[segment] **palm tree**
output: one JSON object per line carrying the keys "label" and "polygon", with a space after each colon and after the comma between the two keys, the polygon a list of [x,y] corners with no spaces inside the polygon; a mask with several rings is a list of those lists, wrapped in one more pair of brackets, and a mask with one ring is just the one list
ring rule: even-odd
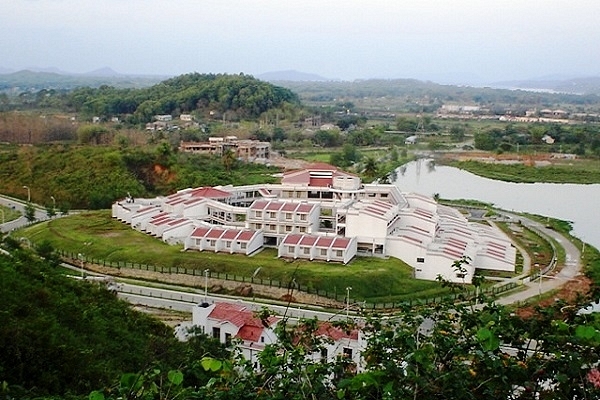
{"label": "palm tree", "polygon": [[363,174],[367,177],[372,179],[373,178],[377,175],[378,171],[377,163],[373,157],[369,157],[365,160],[365,164],[363,170]]}
{"label": "palm tree", "polygon": [[231,149],[227,149],[223,154],[222,159],[223,164],[228,172],[230,172],[232,167],[234,164],[236,160],[236,156],[235,152]]}

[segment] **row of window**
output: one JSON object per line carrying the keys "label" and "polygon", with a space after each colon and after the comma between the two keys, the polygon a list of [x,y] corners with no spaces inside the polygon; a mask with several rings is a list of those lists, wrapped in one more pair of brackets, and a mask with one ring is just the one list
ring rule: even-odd
{"label": "row of window", "polygon": [[258,230],[262,229],[266,232],[279,233],[291,233],[295,232],[306,233],[308,228],[304,226],[297,227],[289,225],[281,226],[273,224],[269,224],[251,223],[250,225],[250,229]]}
{"label": "row of window", "polygon": [[[310,255],[311,251],[311,247],[301,247],[302,253],[302,254],[306,255]],[[320,256],[326,257],[328,254],[328,249],[319,249],[319,252]],[[343,250],[334,250],[335,257],[343,257]],[[295,246],[288,246],[288,254],[294,254],[295,252]]]}
{"label": "row of window", "polygon": [[[216,248],[217,240],[215,239],[208,239],[198,238],[200,239],[196,239],[196,246],[200,246],[202,245],[202,241],[205,240],[207,241],[209,246],[214,248],[215,246]],[[244,242],[236,242],[237,246],[241,249],[246,249],[248,243]],[[226,240],[228,241],[224,241],[225,247],[227,248],[231,248],[232,246],[232,241]]]}
{"label": "row of window", "polygon": [[[264,212],[265,219],[278,219],[277,212],[270,211],[268,212]],[[258,211],[254,211],[254,218],[257,218],[262,219],[263,217],[263,211],[257,210]],[[295,219],[293,218],[294,214],[293,213],[287,212],[288,213],[284,213],[284,216],[285,220],[291,220]],[[307,214],[298,214],[298,217],[300,221],[306,221],[307,219]]]}

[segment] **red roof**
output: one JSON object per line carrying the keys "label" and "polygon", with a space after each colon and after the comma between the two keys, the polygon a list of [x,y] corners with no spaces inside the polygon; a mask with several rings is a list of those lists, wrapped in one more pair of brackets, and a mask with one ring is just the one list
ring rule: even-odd
{"label": "red roof", "polygon": [[298,204],[293,203],[289,202],[286,202],[282,208],[281,210],[286,212],[290,212],[295,211],[298,205]]}
{"label": "red roof", "polygon": [[207,238],[213,239],[217,239],[220,238],[225,231],[221,229],[213,228],[204,236]]}
{"label": "red roof", "polygon": [[341,249],[346,249],[348,246],[350,242],[350,239],[346,238],[335,238],[333,243],[332,248]]}
{"label": "red roof", "polygon": [[259,210],[263,210],[268,204],[268,202],[267,201],[259,200],[260,201],[255,201],[250,207],[250,209]]}
{"label": "red roof", "polygon": [[218,189],[211,187],[202,187],[193,190],[191,194],[192,197],[213,198],[226,198],[232,196],[229,192]]}
{"label": "red roof", "polygon": [[271,202],[267,205],[266,210],[271,211],[277,211],[282,207],[282,203],[276,202]]}
{"label": "red roof", "polygon": [[240,231],[232,229],[229,229],[225,231],[221,238],[223,239],[227,239],[231,240],[236,238],[235,237],[239,234]]}
{"label": "red roof", "polygon": [[297,208],[297,212],[302,213],[308,213],[312,210],[314,206],[310,204],[300,204]]}
{"label": "red roof", "polygon": [[335,341],[342,339],[347,339],[358,340],[358,329],[344,330],[340,327],[335,327],[329,322],[320,322],[316,334],[318,336],[326,336],[330,338]]}
{"label": "red roof", "polygon": [[289,234],[284,238],[283,243],[283,244],[288,245],[296,245],[302,239],[302,235],[296,234]]}
{"label": "red roof", "polygon": [[335,238],[325,237],[319,237],[316,244],[317,247],[330,247],[334,239]]}
{"label": "red roof", "polygon": [[[208,317],[218,321],[228,322],[240,328],[236,336],[244,340],[258,341],[264,328],[263,321],[259,318],[255,316],[253,312],[242,305],[230,303],[216,303],[214,308],[210,313]],[[265,322],[269,326],[273,325],[280,319],[270,315]]]}
{"label": "red roof", "polygon": [[237,238],[238,241],[245,242],[249,241],[253,238],[256,233],[256,231],[246,230],[242,231],[241,232]]}
{"label": "red roof", "polygon": [[208,228],[200,227],[198,229],[197,227],[191,235],[193,237],[204,237],[209,230]]}
{"label": "red roof", "polygon": [[310,236],[304,235],[301,240],[299,244],[302,246],[312,246],[316,242],[318,238],[314,236]]}

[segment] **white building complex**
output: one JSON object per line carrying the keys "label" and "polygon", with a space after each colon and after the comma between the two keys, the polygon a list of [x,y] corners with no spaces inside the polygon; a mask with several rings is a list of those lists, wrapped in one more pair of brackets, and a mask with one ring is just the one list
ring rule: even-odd
{"label": "white building complex", "polygon": [[[514,271],[516,250],[508,238],[498,228],[482,223],[471,222],[457,210],[440,204],[429,197],[413,193],[403,193],[394,184],[363,184],[359,178],[326,164],[316,164],[306,169],[284,173],[280,184],[207,187],[185,189],[165,197],[119,201],[113,204],[112,215],[135,229],[155,236],[170,244],[182,244],[185,250],[191,250],[251,254],[266,246],[278,248],[278,257],[348,263],[357,255],[399,258],[412,267],[416,278],[434,280],[440,275],[448,281],[470,283],[475,269]],[[452,264],[463,258],[469,260],[465,271],[456,271]]]}

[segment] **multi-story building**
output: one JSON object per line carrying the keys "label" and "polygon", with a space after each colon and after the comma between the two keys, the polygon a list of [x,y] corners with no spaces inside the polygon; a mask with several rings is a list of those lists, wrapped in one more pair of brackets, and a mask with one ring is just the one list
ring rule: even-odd
{"label": "multi-story building", "polygon": [[[207,188],[185,189],[166,197],[117,202],[113,206],[113,217],[131,225],[135,229],[154,235],[170,243],[182,243],[185,250],[193,250],[251,254],[267,246],[277,248],[279,257],[348,263],[356,256],[396,257],[404,261],[414,269],[416,278],[435,280],[439,275],[452,282],[470,282],[476,268],[509,271],[514,271],[516,250],[509,239],[495,226],[469,222],[458,210],[438,204],[433,198],[413,193],[402,193],[397,186],[390,184],[363,184],[359,178],[326,164],[316,164],[310,168],[284,173],[280,184],[268,184]],[[469,260],[463,266],[467,271],[455,271],[454,264],[459,259]]]}
{"label": "multi-story building", "polygon": [[235,153],[236,158],[247,161],[266,160],[270,158],[270,143],[256,140],[240,140],[235,136],[226,136],[224,137],[213,137],[209,138],[208,142],[180,142],[179,150],[183,152],[189,152],[197,154],[205,154],[223,156],[229,149]]}

